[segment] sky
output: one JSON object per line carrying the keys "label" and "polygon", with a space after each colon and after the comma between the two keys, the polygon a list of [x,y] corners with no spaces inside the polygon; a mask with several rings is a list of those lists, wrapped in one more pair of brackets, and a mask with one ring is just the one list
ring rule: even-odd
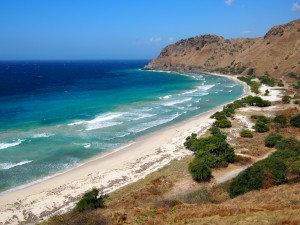
{"label": "sky", "polygon": [[104,0],[0,0],[0,60],[87,60],[110,59],[151,59],[157,57],[162,48],[181,39],[204,34],[216,34],[226,38],[255,37],[263,36],[272,26],[286,23],[300,18],[300,0]]}

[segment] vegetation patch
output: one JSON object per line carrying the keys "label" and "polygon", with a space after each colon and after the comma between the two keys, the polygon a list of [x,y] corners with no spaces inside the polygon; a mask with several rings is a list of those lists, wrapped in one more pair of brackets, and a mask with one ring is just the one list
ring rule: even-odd
{"label": "vegetation patch", "polygon": [[264,75],[258,78],[260,81],[260,82],[269,86],[272,87],[275,85],[275,79],[267,75]]}
{"label": "vegetation patch", "polygon": [[295,170],[295,168],[300,170],[297,166],[299,162],[300,152],[300,141],[296,139],[292,138],[283,138],[275,144],[277,151],[267,158],[256,163],[241,173],[235,178],[232,181],[229,186],[229,193],[232,198],[250,191],[254,190],[258,190],[264,188],[268,188],[275,185],[279,185],[285,183],[287,180],[289,170],[290,171]]}
{"label": "vegetation patch", "polygon": [[211,173],[211,168],[222,167],[226,167],[230,163],[234,162],[235,158],[234,149],[227,143],[226,138],[227,138],[226,134],[222,132],[216,127],[212,127],[210,130],[212,135],[208,137],[197,138],[196,134],[192,134],[191,136],[187,137],[184,146],[189,149],[195,152],[195,157],[189,165],[189,170],[194,180],[199,181],[206,181],[210,180],[212,176]]}
{"label": "vegetation patch", "polygon": [[273,120],[273,121],[276,125],[276,127],[280,127],[282,128],[287,126],[288,119],[287,116],[283,115],[276,115]]}
{"label": "vegetation patch", "polygon": [[291,118],[290,123],[293,127],[297,127],[300,128],[300,114],[298,114],[296,115]]}
{"label": "vegetation patch", "polygon": [[244,129],[240,132],[240,136],[244,138],[253,138],[253,134],[250,130]]}
{"label": "vegetation patch", "polygon": [[290,103],[291,99],[291,96],[285,95],[282,97],[282,101],[285,105],[286,104]]}
{"label": "vegetation patch", "polygon": [[92,191],[85,193],[79,202],[77,203],[75,208],[76,210],[81,212],[87,210],[91,210],[104,207],[105,201],[108,197],[107,195],[100,195],[98,198],[99,192],[99,190],[95,189],[92,190]]}
{"label": "vegetation patch", "polygon": [[254,128],[256,132],[261,133],[268,132],[269,130],[269,124],[270,120],[267,117],[263,116],[258,116],[255,124],[253,127]]}
{"label": "vegetation patch", "polygon": [[[259,88],[261,85],[261,83],[254,81],[251,80],[253,79],[249,77],[245,77],[243,76],[241,77],[236,77],[240,80],[246,83],[250,86],[252,92],[257,94],[261,93],[259,92]],[[251,75],[253,74],[249,74],[247,75]]]}
{"label": "vegetation patch", "polygon": [[272,133],[270,134],[269,134],[267,138],[266,138],[264,142],[266,147],[271,147],[269,148],[275,147],[278,142],[280,142],[283,137],[280,134]]}

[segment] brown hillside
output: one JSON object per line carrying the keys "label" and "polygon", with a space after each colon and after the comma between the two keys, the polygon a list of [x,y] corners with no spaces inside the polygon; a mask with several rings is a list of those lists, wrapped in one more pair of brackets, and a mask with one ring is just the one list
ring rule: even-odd
{"label": "brown hillside", "polygon": [[187,39],[181,40],[164,48],[158,57],[145,66],[145,69],[168,70],[191,72],[200,71],[218,71],[222,73],[239,74],[253,74],[261,75],[267,72],[273,76],[279,78],[291,72],[300,74],[300,19],[284,25],[276,26],[270,29],[264,37],[257,38],[227,39],[214,35],[202,35]]}

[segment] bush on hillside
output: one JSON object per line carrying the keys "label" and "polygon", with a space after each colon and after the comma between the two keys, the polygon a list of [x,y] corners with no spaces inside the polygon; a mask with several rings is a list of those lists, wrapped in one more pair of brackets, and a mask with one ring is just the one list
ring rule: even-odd
{"label": "bush on hillside", "polygon": [[254,164],[250,167],[241,173],[235,178],[233,180],[230,184],[229,189],[229,193],[231,198],[235,197],[253,190],[258,190],[262,188],[266,188],[286,182],[286,167],[283,161],[277,158],[271,156],[266,159],[260,161]]}
{"label": "bush on hillside", "polygon": [[266,138],[264,142],[266,147],[275,147],[277,143],[281,141],[282,137],[280,134],[270,133],[272,134],[269,134],[267,138]]}
{"label": "bush on hillside", "polygon": [[263,121],[257,120],[253,128],[254,128],[256,132],[261,133],[267,132],[269,131],[269,127],[268,124],[264,123]]}
{"label": "bush on hillside", "polygon": [[285,95],[282,97],[282,101],[285,105],[286,104],[290,103],[291,97],[292,96]]}
{"label": "bush on hillside", "polygon": [[286,127],[287,123],[287,117],[284,115],[276,115],[274,119],[272,120],[281,127]]}
{"label": "bush on hillside", "polygon": [[184,146],[188,149],[195,152],[198,148],[197,145],[198,141],[197,136],[195,133],[192,133],[191,136],[189,136],[187,137],[185,143],[184,141]]}
{"label": "bush on hillside", "polygon": [[224,119],[216,120],[213,125],[220,128],[227,128],[232,127],[232,125],[230,121],[226,118],[222,118]]}
{"label": "bush on hillside", "polygon": [[226,133],[222,132],[218,127],[212,126],[209,130],[213,136],[218,137],[224,140],[228,139],[227,138],[227,137]]}
{"label": "bush on hillside", "polygon": [[84,194],[80,201],[76,204],[76,208],[75,209],[81,212],[87,210],[91,210],[99,208],[103,208],[105,203],[105,199],[109,196],[105,195],[100,195],[98,198],[99,190],[95,189],[93,189],[93,190]]}
{"label": "bush on hillside", "polygon": [[297,127],[300,128],[300,114],[294,116],[290,119],[290,123],[293,127]]}
{"label": "bush on hillside", "polygon": [[263,188],[267,188],[275,185],[279,185],[287,181],[287,172],[289,171],[295,175],[300,176],[300,168],[298,167],[300,164],[300,141],[294,138],[281,138],[280,142],[277,142],[276,147],[277,151],[267,158],[260,161],[254,164],[243,172],[238,175],[230,184],[229,189],[230,196],[234,197],[252,190],[257,190]]}
{"label": "bush on hillside", "polygon": [[273,87],[275,85],[275,81],[274,78],[271,77],[267,75],[266,75],[259,77],[260,82],[269,86]]}
{"label": "bush on hillside", "polygon": [[269,130],[269,128],[268,124],[270,121],[267,117],[263,116],[259,116],[258,115],[257,120],[254,126],[252,127],[254,128],[256,132],[261,133],[268,132]]}
{"label": "bush on hillside", "polygon": [[253,138],[253,133],[249,130],[244,129],[240,132],[240,136],[244,138]]}
{"label": "bush on hillside", "polygon": [[202,181],[208,181],[212,178],[211,171],[210,167],[207,164],[204,159],[200,159],[196,157],[195,157],[189,165],[189,171],[191,174],[194,180],[199,182]]}
{"label": "bush on hillside", "polygon": [[212,136],[208,137],[199,139],[198,146],[199,149],[196,153],[196,157],[201,158],[205,158],[205,160],[210,167],[225,167],[230,163],[234,162],[235,155],[234,153],[234,149],[223,139],[215,136]]}

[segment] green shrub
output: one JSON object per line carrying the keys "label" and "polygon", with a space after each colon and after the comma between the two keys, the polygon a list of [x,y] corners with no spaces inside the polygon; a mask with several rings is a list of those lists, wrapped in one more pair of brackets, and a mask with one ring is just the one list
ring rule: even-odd
{"label": "green shrub", "polygon": [[253,135],[251,131],[249,130],[244,129],[240,132],[240,136],[244,138],[253,138]]}
{"label": "green shrub", "polygon": [[281,79],[278,83],[279,88],[280,87],[284,87],[284,84],[282,80]]}
{"label": "green shrub", "polygon": [[264,94],[264,96],[269,96],[270,91],[267,89],[266,90]]}
{"label": "green shrub", "polygon": [[224,139],[214,136],[209,136],[211,137],[200,138],[198,142],[198,150],[196,153],[196,157],[200,158],[198,159],[204,158],[208,165],[208,166],[213,167],[225,167],[230,163],[234,162],[234,150]]}
{"label": "green shrub", "polygon": [[94,189],[93,190],[84,194],[80,201],[76,204],[76,208],[75,209],[81,212],[86,210],[90,210],[104,207],[105,199],[109,196],[105,195],[100,195],[102,196],[98,197],[99,191],[100,190]]}
{"label": "green shrub", "polygon": [[272,120],[279,125],[281,126],[279,127],[286,127],[287,123],[287,117],[284,115],[276,115],[274,119]]}
{"label": "green shrub", "polygon": [[270,133],[272,134],[269,134],[267,138],[266,138],[264,142],[266,147],[275,147],[276,144],[281,141],[282,137],[280,134]]}
{"label": "green shrub", "polygon": [[300,128],[300,114],[294,116],[290,119],[290,123],[293,127],[297,127]]}
{"label": "green shrub", "polygon": [[200,158],[195,157],[191,163],[189,165],[189,171],[191,174],[194,180],[199,182],[202,181],[208,181],[212,178],[211,171],[210,167],[209,167],[203,159],[198,159]]}
{"label": "green shrub", "polygon": [[187,137],[185,143],[184,141],[184,146],[188,149],[195,152],[198,149],[197,146],[198,141],[197,136],[195,133],[192,133],[191,136],[189,136]]}
{"label": "green shrub", "polygon": [[273,87],[275,84],[275,79],[267,75],[266,75],[259,77],[260,82],[269,86]]}
{"label": "green shrub", "polygon": [[294,138],[281,138],[280,142],[277,142],[276,146],[277,151],[267,158],[260,161],[254,164],[246,170],[233,179],[229,186],[229,193],[231,197],[234,197],[252,190],[257,190],[263,188],[267,188],[275,185],[279,185],[287,181],[287,172],[289,171],[297,175],[300,175],[300,141]]}
{"label": "green shrub", "polygon": [[209,130],[213,136],[218,137],[224,140],[228,139],[227,138],[227,137],[226,133],[222,132],[218,127],[212,126]]}
{"label": "green shrub", "polygon": [[[248,77],[236,77],[240,80],[246,83],[248,84],[246,85],[249,85],[251,89],[251,91],[257,94],[259,94],[259,88],[261,84],[255,81],[252,81],[252,79]],[[247,75],[251,75],[253,74],[249,74]],[[250,68],[249,71],[251,70]]]}
{"label": "green shrub", "polygon": [[284,95],[282,98],[282,102],[286,104],[290,103],[291,97],[287,95]]}
{"label": "green shrub", "polygon": [[299,104],[299,100],[295,100],[294,103],[295,104]]}
{"label": "green shrub", "polygon": [[226,118],[222,118],[224,119],[216,120],[213,125],[220,128],[227,128],[232,127],[232,125],[230,121]]}
{"label": "green shrub", "polygon": [[266,100],[264,100],[261,98],[257,96],[250,96],[252,95],[248,96],[242,99],[243,102],[252,106],[265,107],[270,106],[271,104],[271,102]]}
{"label": "green shrub", "polygon": [[256,132],[261,133],[267,132],[269,131],[269,127],[268,124],[261,120],[257,120],[253,128],[254,128]]}
{"label": "green shrub", "polygon": [[300,82],[299,80],[296,85],[294,85],[295,90],[296,89],[300,89]]}
{"label": "green shrub", "polygon": [[219,111],[215,113],[209,118],[215,118],[217,120],[226,119],[226,115],[223,111],[219,112]]}
{"label": "green shrub", "polygon": [[271,156],[266,159],[260,161],[254,164],[250,167],[241,173],[230,183],[229,190],[230,197],[235,197],[253,190],[258,190],[265,187],[266,188],[271,187],[269,186],[279,185],[286,182],[286,178],[287,174],[286,173],[287,169],[284,162],[277,158]]}

